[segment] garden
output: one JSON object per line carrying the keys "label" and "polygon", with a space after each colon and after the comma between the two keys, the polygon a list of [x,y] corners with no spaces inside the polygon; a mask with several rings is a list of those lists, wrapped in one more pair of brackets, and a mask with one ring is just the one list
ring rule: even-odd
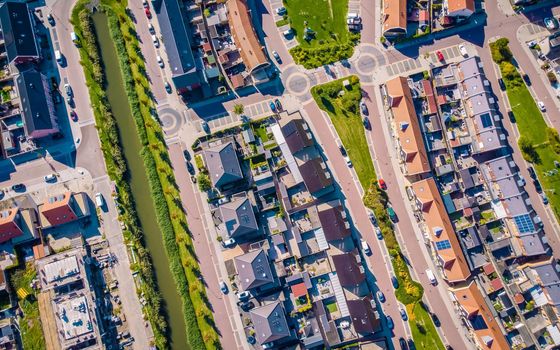
{"label": "garden", "polygon": [[557,218],[560,218],[560,138],[557,131],[553,128],[548,126],[543,116],[517,68],[508,45],[508,39],[502,38],[490,44],[492,58],[499,66],[511,108],[512,120],[516,125],[520,135],[518,142],[519,147],[525,160],[533,164],[544,191],[549,200],[551,207]]}
{"label": "garden", "polygon": [[309,69],[336,62],[351,57],[356,43],[359,39],[359,35],[348,31],[346,20],[348,9],[348,0],[310,0],[304,1],[284,0],[283,4],[287,11],[282,20],[277,25],[289,24],[298,41],[299,45],[291,49],[290,52],[296,62]]}

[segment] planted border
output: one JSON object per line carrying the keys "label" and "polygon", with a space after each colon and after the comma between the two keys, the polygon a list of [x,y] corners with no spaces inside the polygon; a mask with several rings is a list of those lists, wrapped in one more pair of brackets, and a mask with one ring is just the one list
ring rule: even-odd
{"label": "planted border", "polygon": [[146,76],[146,69],[132,21],[127,14],[125,4],[107,0],[101,3],[108,17],[110,34],[114,42],[126,91],[142,146],[141,154],[147,173],[152,197],[154,201],[158,223],[161,229],[165,248],[173,277],[182,300],[188,342],[193,350],[204,349],[220,349],[219,337],[209,305],[193,245],[189,232],[177,185],[161,127],[154,119],[154,103],[149,94],[150,86]]}
{"label": "planted border", "polygon": [[104,87],[105,82],[105,75],[99,53],[96,35],[91,17],[92,13],[87,7],[89,0],[79,0],[72,10],[71,19],[75,31],[80,40],[79,52],[92,107],[108,174],[117,187],[119,196],[117,200],[123,211],[119,218],[128,226],[123,232],[126,244],[138,258],[139,264],[131,265],[131,269],[139,275],[141,283],[137,284],[138,292],[145,298],[145,305],[143,309],[146,319],[150,322],[154,335],[154,345],[159,349],[168,349],[167,337],[167,325],[163,316],[163,310],[161,304],[161,298],[152,268],[151,256],[143,244],[143,233],[139,224],[134,202],[128,182],[129,175],[127,165],[123,155],[119,134],[115,118],[112,113]]}

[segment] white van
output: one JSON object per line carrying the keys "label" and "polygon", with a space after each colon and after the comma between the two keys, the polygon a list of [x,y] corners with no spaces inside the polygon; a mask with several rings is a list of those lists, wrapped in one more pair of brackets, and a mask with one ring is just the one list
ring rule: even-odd
{"label": "white van", "polygon": [[364,253],[364,254],[369,255],[371,254],[371,250],[368,244],[365,240],[361,239],[360,241],[361,247]]}
{"label": "white van", "polygon": [[101,193],[96,193],[95,198],[96,205],[98,208],[102,208],[104,203],[104,201],[103,197]]}
{"label": "white van", "polygon": [[62,54],[61,54],[60,50],[55,50],[55,57],[56,61],[60,64],[64,63],[63,62]]}
{"label": "white van", "polygon": [[56,181],[57,177],[56,178],[56,174],[47,174],[49,175],[45,175],[44,178],[45,182],[52,182]]}
{"label": "white van", "polygon": [[436,285],[437,284],[437,280],[433,272],[429,269],[428,269],[425,271],[427,276],[429,280],[432,285]]}
{"label": "white van", "polygon": [[78,42],[78,38],[75,32],[71,32],[70,34],[72,42],[73,42],[76,46]]}

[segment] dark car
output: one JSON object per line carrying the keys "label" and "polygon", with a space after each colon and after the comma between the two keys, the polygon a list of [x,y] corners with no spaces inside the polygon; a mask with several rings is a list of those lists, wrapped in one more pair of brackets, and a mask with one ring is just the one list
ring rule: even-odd
{"label": "dark car", "polygon": [[387,327],[392,330],[394,327],[394,323],[391,317],[390,316],[386,316],[387,323]]}
{"label": "dark car", "polygon": [[183,153],[184,157],[186,161],[190,161],[191,160],[191,156],[189,151],[188,150],[184,150]]}
{"label": "dark car", "polygon": [[436,314],[432,313],[430,315],[434,324],[436,327],[440,327],[441,325],[440,321]]}
{"label": "dark car", "polygon": [[278,111],[284,110],[283,109],[283,108],[279,100],[277,99],[276,98],[274,102],[275,104]]}
{"label": "dark car", "polygon": [[55,26],[55,20],[53,16],[51,15],[53,14],[49,14],[47,17],[48,22],[51,26]]}
{"label": "dark car", "polygon": [[371,130],[371,125],[368,117],[364,117],[363,120],[363,124],[365,128],[365,129],[370,130]]}
{"label": "dark car", "polygon": [[531,178],[535,180],[537,177],[536,178],[536,173],[533,167],[531,166],[530,165],[527,169],[529,173]]}
{"label": "dark car", "polygon": [[70,114],[71,119],[72,119],[75,123],[78,119],[77,115],[75,111],[71,111]]}
{"label": "dark car", "polygon": [[527,86],[531,86],[532,84],[530,79],[528,75],[527,74],[523,74],[523,76],[522,77]]}
{"label": "dark car", "polygon": [[416,349],[413,339],[410,339],[410,337],[407,341],[408,346],[410,350],[414,350]]}
{"label": "dark car", "polygon": [[165,89],[168,94],[170,94],[172,91],[172,89],[169,83],[166,81],[164,84]]}
{"label": "dark car", "polygon": [[499,85],[501,90],[504,91],[506,90],[506,87],[504,82],[502,78],[499,78],[498,81]]}
{"label": "dark car", "polygon": [[536,192],[540,194],[541,192],[542,194],[542,187],[539,180],[537,179],[536,178],[533,182]]}
{"label": "dark car", "polygon": [[269,104],[270,108],[273,113],[276,113],[277,111],[277,109],[275,103],[272,101],[270,101]]}
{"label": "dark car", "polygon": [[408,318],[408,314],[407,316],[406,310],[405,310],[401,308],[400,307],[399,311],[402,319],[406,321]]}
{"label": "dark car", "polygon": [[195,173],[195,169],[191,162],[187,161],[186,163],[187,165],[187,169],[189,173],[189,174],[194,175]]}
{"label": "dark car", "polygon": [[394,288],[397,289],[399,287],[399,283],[397,278],[395,277],[397,276],[391,276],[391,282]]}
{"label": "dark car", "polygon": [[26,187],[25,186],[24,184],[20,183],[12,185],[12,187],[11,187],[13,191],[20,192],[24,191]]}
{"label": "dark car", "polygon": [[347,153],[345,149],[341,144],[339,147],[339,151],[340,150],[342,156],[345,157],[347,156]]}
{"label": "dark car", "polygon": [[399,340],[399,344],[402,350],[404,350],[408,349],[406,341],[404,338],[400,337]]}
{"label": "dark car", "polygon": [[244,311],[245,311],[251,310],[255,306],[253,302],[251,301],[246,301],[248,302],[243,302],[240,304],[240,308]]}

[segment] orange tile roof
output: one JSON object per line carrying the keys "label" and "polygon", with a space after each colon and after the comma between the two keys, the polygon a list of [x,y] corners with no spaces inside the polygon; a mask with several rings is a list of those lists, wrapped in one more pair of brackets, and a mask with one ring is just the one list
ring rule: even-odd
{"label": "orange tile roof", "polygon": [[250,16],[248,6],[245,0],[227,0],[228,14],[228,18],[231,31],[234,39],[235,45],[239,48],[242,59],[249,72],[252,72],[256,67],[269,63],[264,53],[261,45],[254,30]]}
{"label": "orange tile roof", "polygon": [[407,171],[409,175],[420,174],[430,171],[430,166],[425,148],[419,123],[412,100],[412,96],[405,77],[396,77],[386,83],[388,95],[392,98],[391,105],[397,128],[397,133],[400,143],[402,149],[406,155],[405,159]]}
{"label": "orange tile roof", "polygon": [[0,212],[0,244],[12,238],[23,234],[22,228],[18,225],[17,216],[19,209],[17,208],[12,208]]}
{"label": "orange tile roof", "polygon": [[384,17],[383,30],[384,32],[392,29],[399,28],[406,30],[407,26],[407,20],[406,16],[407,8],[407,0],[384,0]]}
{"label": "orange tile roof", "polygon": [[[467,280],[471,273],[462,251],[457,237],[445,208],[443,201],[440,195],[436,184],[433,178],[429,178],[412,184],[412,188],[418,200],[422,206],[422,213],[430,234],[430,238],[434,243],[448,240],[451,246],[449,249],[435,250],[444,263],[444,271],[446,279],[450,282],[457,282]],[[436,231],[441,232],[436,236]]]}
{"label": "orange tile roof", "polygon": [[482,349],[487,350],[509,350],[510,347],[488,307],[484,299],[475,282],[471,282],[469,286],[461,289],[457,289],[452,291],[457,301],[469,316],[466,317],[477,323],[473,330],[477,339],[477,342]]}
{"label": "orange tile roof", "polygon": [[448,14],[452,14],[457,11],[461,11],[466,9],[471,11],[472,12],[476,11],[475,10],[475,5],[474,0],[449,0],[447,1],[448,5]]}

